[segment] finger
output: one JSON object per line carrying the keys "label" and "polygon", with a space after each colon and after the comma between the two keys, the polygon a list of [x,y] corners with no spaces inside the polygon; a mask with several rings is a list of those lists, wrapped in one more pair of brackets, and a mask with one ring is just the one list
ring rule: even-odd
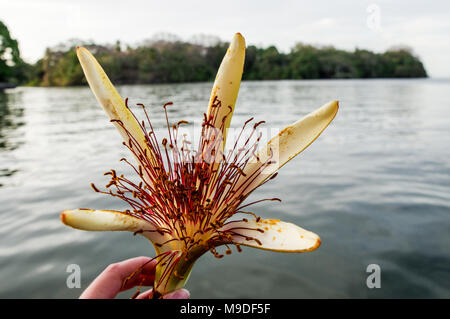
{"label": "finger", "polygon": [[150,258],[146,257],[136,257],[117,263],[112,264],[107,267],[91,284],[82,294],[79,298],[83,299],[87,298],[100,299],[112,299],[121,291],[124,280],[142,267],[146,275],[154,274],[154,270],[156,262]]}
{"label": "finger", "polygon": [[179,289],[167,294],[162,297],[164,299],[189,299],[190,297],[190,295],[189,291],[183,288],[181,289]]}
{"label": "finger", "polygon": [[148,299],[152,297],[153,289],[150,289],[140,294],[135,298],[137,299]]}
{"label": "finger", "polygon": [[137,274],[133,276],[128,279],[125,279],[121,288],[121,291],[129,290],[130,289],[137,286],[153,286],[155,276],[154,273],[149,275],[147,275],[140,273],[142,274]]}
{"label": "finger", "polygon": [[[189,299],[190,295],[189,291],[183,288],[174,291],[163,296],[162,299]],[[153,293],[153,289],[150,289],[141,294],[136,297],[136,299],[147,299],[151,298]]]}
{"label": "finger", "polygon": [[155,277],[156,260],[152,259],[146,262],[133,273],[123,281],[123,285],[121,291],[127,290],[136,286],[153,286]]}

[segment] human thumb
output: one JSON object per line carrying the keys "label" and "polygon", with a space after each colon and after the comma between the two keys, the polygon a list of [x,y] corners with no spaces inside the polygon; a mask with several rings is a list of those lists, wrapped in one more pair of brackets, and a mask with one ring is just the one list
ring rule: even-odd
{"label": "human thumb", "polygon": [[188,299],[190,298],[190,294],[189,291],[183,288],[174,291],[163,296],[162,299]]}

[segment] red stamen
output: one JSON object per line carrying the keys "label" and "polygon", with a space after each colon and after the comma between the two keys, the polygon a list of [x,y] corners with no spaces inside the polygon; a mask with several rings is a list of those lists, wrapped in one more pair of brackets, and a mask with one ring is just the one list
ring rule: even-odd
{"label": "red stamen", "polygon": [[[133,154],[138,162],[137,168],[125,159],[121,159],[133,169],[140,178],[138,185],[122,176],[118,177],[114,169],[104,174],[112,178],[107,185],[108,192],[101,191],[93,184],[91,185],[95,191],[117,197],[128,203],[132,209],[123,212],[130,215],[147,221],[156,228],[150,232],[157,232],[161,235],[170,233],[171,238],[155,245],[162,247],[176,241],[180,242],[180,251],[186,252],[198,245],[204,245],[218,258],[224,257],[215,250],[215,243],[226,241],[232,242],[232,236],[238,235],[261,244],[258,239],[241,235],[234,232],[237,228],[221,231],[221,227],[233,222],[225,222],[236,213],[250,214],[259,219],[254,213],[241,211],[241,209],[266,200],[280,200],[276,198],[259,200],[243,205],[242,204],[250,192],[250,184],[262,173],[260,168],[249,174],[243,172],[252,157],[260,160],[256,153],[261,136],[256,130],[264,121],[257,122],[253,126],[250,133],[243,141],[243,147],[238,147],[240,141],[243,137],[244,128],[254,119],[252,118],[245,122],[232,149],[226,155],[222,152],[223,142],[221,134],[224,130],[226,118],[231,115],[232,108],[227,106],[231,111],[221,119],[216,119],[222,104],[215,96],[209,115],[204,114],[201,137],[197,152],[189,149],[190,142],[183,139],[181,149],[178,144],[178,129],[180,125],[189,123],[182,120],[171,126],[168,117],[167,108],[172,102],[163,105],[168,133],[168,139],[164,138],[159,144],[145,106],[138,104],[143,109],[146,121],[138,122],[145,136],[145,146],[133,137],[120,120],[111,120],[124,130],[128,136],[128,143],[123,143]],[[175,265],[180,257],[173,254],[159,255],[159,263],[163,260],[170,265],[160,277],[166,276]],[[258,163],[261,169],[271,162],[271,157],[264,162]],[[135,234],[146,232],[151,230],[138,230]],[[264,231],[256,228],[248,228],[249,230]],[[125,104],[128,109],[128,99],[125,99]],[[244,182],[237,183],[245,176]],[[232,253],[228,247],[226,254]],[[164,151],[159,150],[162,144]],[[236,248],[241,251],[240,245]],[[274,175],[267,179],[273,179]]]}

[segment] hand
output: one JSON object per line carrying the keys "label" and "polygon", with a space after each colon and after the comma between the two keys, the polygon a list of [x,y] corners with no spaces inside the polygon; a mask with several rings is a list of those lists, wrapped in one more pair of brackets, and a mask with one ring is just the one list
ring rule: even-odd
{"label": "hand", "polygon": [[[86,289],[81,295],[79,299],[114,299],[119,292],[127,290],[140,285],[145,286],[153,286],[155,273],[156,260],[146,257],[137,257],[109,265]],[[190,295],[186,289],[179,289],[163,296],[162,299],[188,299]],[[135,299],[146,299],[151,297],[152,289],[149,290],[138,295]],[[128,278],[129,278],[123,287],[122,286],[124,282]]]}

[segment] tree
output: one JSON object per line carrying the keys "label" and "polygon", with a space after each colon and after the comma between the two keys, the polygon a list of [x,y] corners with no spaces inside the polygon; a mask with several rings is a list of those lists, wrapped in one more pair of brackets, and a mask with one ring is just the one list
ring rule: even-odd
{"label": "tree", "polygon": [[319,78],[320,66],[317,49],[310,45],[305,45],[299,42],[292,50],[290,56],[290,64],[291,74],[293,79],[315,79]]}
{"label": "tree", "polygon": [[[212,81],[228,47],[229,43],[213,41],[198,41],[194,43],[183,41],[173,36],[161,35],[155,38],[149,39],[134,47],[117,42],[111,45],[98,45],[77,40],[72,40],[47,50],[45,56],[33,66],[29,83],[33,85],[50,86],[66,86],[87,84],[76,55],[76,45],[84,45],[94,54],[107,73],[112,82],[118,84],[138,84]],[[299,43],[288,53],[279,52],[276,47],[259,48],[253,45],[247,46],[243,76],[244,80],[312,79],[321,78],[368,78],[391,77],[422,77],[427,75],[419,59],[413,55],[411,51],[404,48],[397,48],[381,54],[358,49],[352,52],[337,49],[331,46],[320,47]]]}
{"label": "tree", "polygon": [[25,72],[26,72],[24,63],[20,57],[20,54],[17,40],[11,38],[9,31],[5,24],[0,20],[0,82],[10,82],[16,84],[20,82],[25,78]]}
{"label": "tree", "polygon": [[411,77],[427,77],[427,74],[422,63],[418,58],[414,56],[411,49],[401,47],[397,48],[391,49],[384,53],[383,56],[387,68],[389,73],[389,77],[400,77],[404,78]]}

